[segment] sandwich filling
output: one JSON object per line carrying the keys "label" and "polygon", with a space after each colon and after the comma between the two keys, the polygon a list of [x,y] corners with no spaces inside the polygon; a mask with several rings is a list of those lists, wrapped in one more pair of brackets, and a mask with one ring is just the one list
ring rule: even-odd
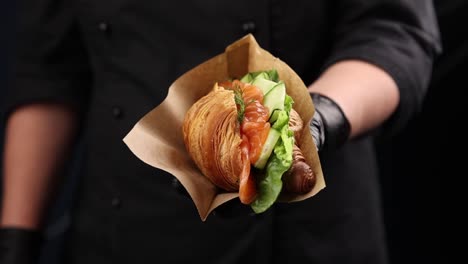
{"label": "sandwich filling", "polygon": [[220,83],[224,88],[233,90],[238,113],[239,129],[242,140],[240,145],[243,165],[241,175],[239,175],[239,196],[242,203],[249,204],[255,213],[261,213],[268,209],[277,199],[282,189],[283,183],[281,179],[284,173],[291,167],[293,160],[294,134],[289,128],[289,117],[293,102],[292,98],[286,94],[286,88],[284,83],[280,81],[276,70],[248,73],[239,80]]}

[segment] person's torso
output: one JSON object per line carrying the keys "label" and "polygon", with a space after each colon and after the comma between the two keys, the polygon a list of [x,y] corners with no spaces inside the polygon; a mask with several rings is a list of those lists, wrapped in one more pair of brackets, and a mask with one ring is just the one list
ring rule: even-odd
{"label": "person's torso", "polygon": [[[151,258],[167,263],[201,259],[205,262],[239,263],[243,257],[247,261],[255,259],[256,263],[272,262],[272,241],[274,226],[273,211],[256,217],[244,216],[226,219],[211,215],[205,223],[201,221],[192,201],[176,192],[172,186],[173,177],[142,162],[128,149],[122,140],[138,120],[164,100],[171,83],[185,72],[208,59],[222,53],[227,45],[249,33],[253,33],[260,46],[287,63],[308,85],[317,77],[322,64],[332,48],[330,41],[333,27],[328,1],[203,1],[130,1],[126,0],[110,1],[76,0],[75,7],[81,33],[88,53],[93,82],[85,124],[85,168],[77,199],[77,210],[73,236],[77,247],[100,248],[97,252],[81,255],[82,260],[111,256],[123,263]],[[334,192],[312,206],[324,214],[323,219],[344,217],[339,206],[347,206],[343,197],[352,191],[359,196],[360,186],[364,190],[373,189],[370,183],[348,189],[339,187]],[[341,168],[324,175],[335,177],[353,165],[341,160]],[[362,164],[371,151],[361,146]],[[373,174],[374,168],[367,171],[358,171],[366,177]],[[373,205],[364,204],[365,210],[370,210]],[[328,212],[326,203],[334,204]],[[341,198],[334,195],[344,190]],[[337,185],[343,184],[336,178]]]}

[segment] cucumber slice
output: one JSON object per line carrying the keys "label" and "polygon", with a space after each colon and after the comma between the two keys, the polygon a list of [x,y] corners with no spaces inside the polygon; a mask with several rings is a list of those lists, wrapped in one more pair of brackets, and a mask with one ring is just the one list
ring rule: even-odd
{"label": "cucumber slice", "polygon": [[256,79],[262,79],[269,80],[269,76],[267,72],[261,71],[263,72],[257,72],[253,73],[253,77],[254,81]]}
{"label": "cucumber slice", "polygon": [[246,83],[251,83],[253,81],[253,77],[251,73],[249,73],[245,75],[240,79],[241,82]]}
{"label": "cucumber slice", "polygon": [[282,110],[284,109],[284,103],[286,94],[286,90],[285,86],[283,82],[280,82],[270,90],[264,97],[263,105],[269,109],[269,117],[272,115],[273,111],[277,109]]}
{"label": "cucumber slice", "polygon": [[273,150],[281,135],[281,133],[275,129],[270,129],[266,140],[264,145],[263,145],[259,159],[255,162],[254,167],[259,169],[263,169],[265,166]]}
{"label": "cucumber slice", "polygon": [[252,85],[254,85],[261,89],[264,95],[266,95],[273,87],[277,85],[277,83],[264,78],[263,79],[263,75],[259,75],[252,81]]}
{"label": "cucumber slice", "polygon": [[256,78],[261,75],[264,79],[268,79],[270,78],[268,73],[263,71],[260,71],[256,72],[250,72],[243,76],[240,80],[242,82],[246,83],[250,83]]}
{"label": "cucumber slice", "polygon": [[279,109],[274,109],[272,113],[268,120],[270,124],[273,124],[278,118],[279,114],[281,110]]}

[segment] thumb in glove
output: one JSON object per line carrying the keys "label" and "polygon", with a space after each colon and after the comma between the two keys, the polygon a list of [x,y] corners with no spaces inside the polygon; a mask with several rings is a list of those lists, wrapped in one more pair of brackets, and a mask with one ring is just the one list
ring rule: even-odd
{"label": "thumb in glove", "polygon": [[347,140],[350,134],[351,127],[349,122],[339,105],[333,100],[327,96],[315,93],[311,93],[311,97],[315,108],[315,112],[312,120],[309,126],[315,144],[319,153],[329,152],[337,149],[343,145]]}

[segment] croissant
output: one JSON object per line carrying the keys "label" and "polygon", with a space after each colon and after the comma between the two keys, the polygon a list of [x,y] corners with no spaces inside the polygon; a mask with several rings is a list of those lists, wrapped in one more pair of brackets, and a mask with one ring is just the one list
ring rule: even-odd
{"label": "croissant", "polygon": [[187,149],[195,163],[204,175],[210,179],[215,185],[227,191],[235,191],[239,189],[239,176],[242,169],[241,151],[240,147],[241,139],[239,132],[239,125],[237,121],[237,111],[234,99],[234,92],[220,87],[216,84],[213,90],[208,94],[199,100],[190,108],[185,117],[183,124],[183,132],[185,144]]}

